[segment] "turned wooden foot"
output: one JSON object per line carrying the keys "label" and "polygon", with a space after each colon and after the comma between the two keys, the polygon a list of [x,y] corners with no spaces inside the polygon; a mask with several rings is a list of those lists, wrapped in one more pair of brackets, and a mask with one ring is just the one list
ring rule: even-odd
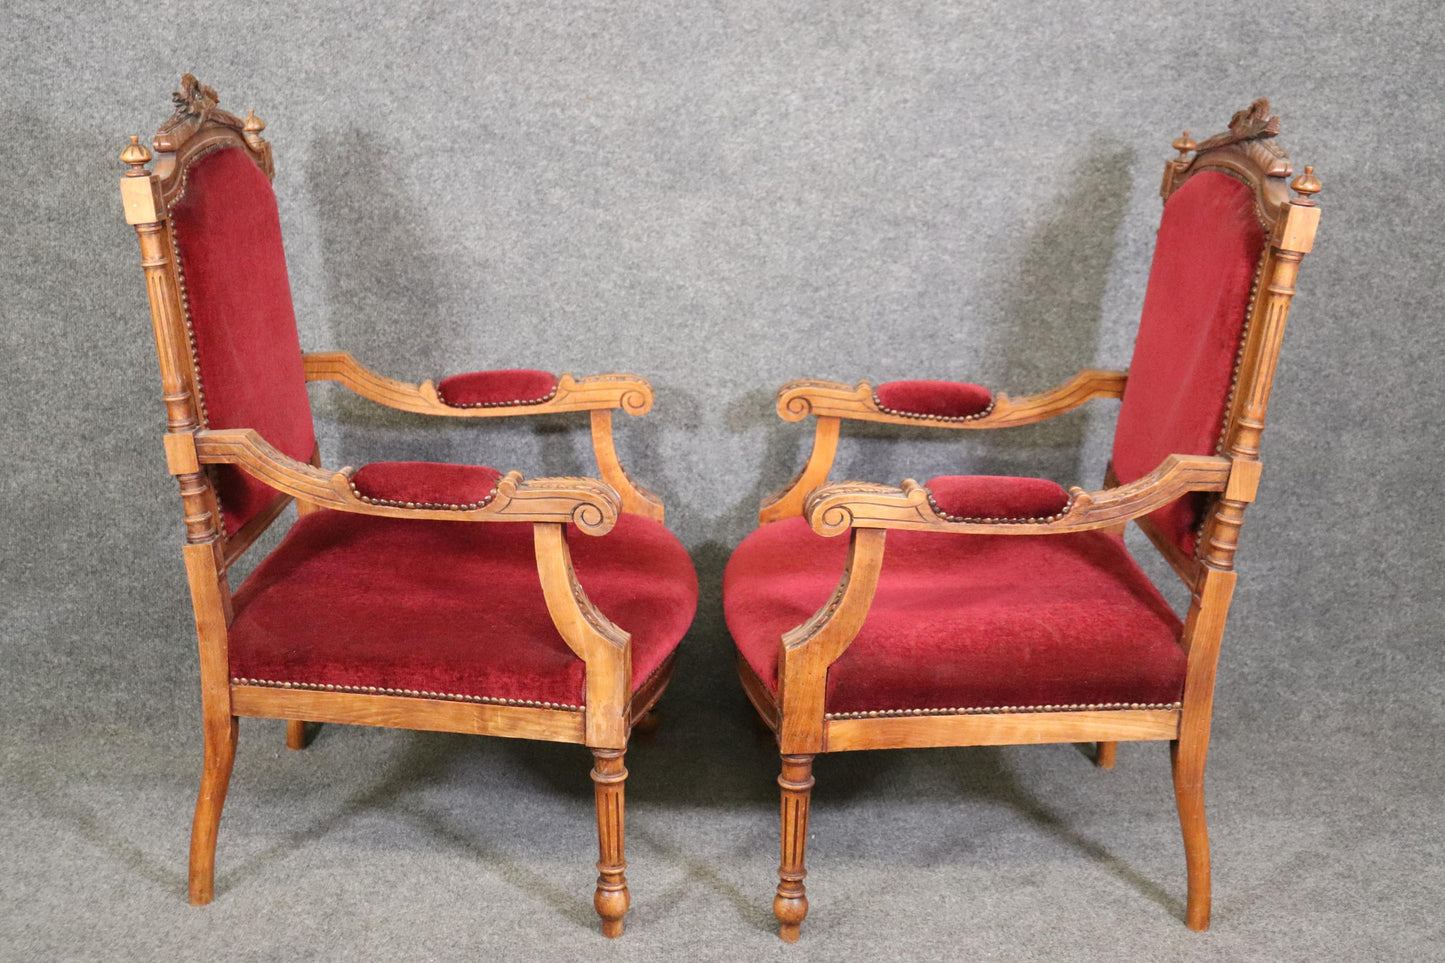
{"label": "turned wooden foot", "polygon": [[786,942],[796,942],[800,934],[800,927],[809,910],[803,881],[806,876],[805,857],[811,790],[814,784],[812,773],[813,755],[781,755],[782,770],[778,780],[781,790],[781,859],[778,873],[779,881],[772,909],[779,922],[779,937]]}
{"label": "turned wooden foot", "polygon": [[623,933],[623,918],[630,907],[630,896],[624,873],[626,866],[624,851],[625,833],[625,807],[624,786],[627,774],[624,764],[624,749],[593,749],[594,765],[591,775],[595,785],[600,857],[597,866],[599,873],[593,904],[602,920],[602,933],[610,939]]}
{"label": "turned wooden foot", "polygon": [[1204,804],[1203,781],[1206,747],[1185,745],[1179,740],[1171,743],[1171,760],[1176,799],[1185,849],[1188,878],[1186,924],[1191,930],[1202,931],[1209,928],[1211,910],[1211,876],[1209,843]]}
{"label": "turned wooden foot", "polygon": [[1118,742],[1098,742],[1094,760],[1097,767],[1105,769],[1111,769],[1115,766]]}
{"label": "turned wooden foot", "polygon": [[300,720],[287,720],[286,745],[289,750],[301,750],[306,748],[309,742],[307,723]]}
{"label": "turned wooden foot", "polygon": [[214,893],[214,865],[218,828],[233,766],[238,734],[237,717],[226,717],[219,721],[205,726],[204,758],[202,778],[194,817],[189,860],[189,902],[193,905],[203,905],[212,901]]}

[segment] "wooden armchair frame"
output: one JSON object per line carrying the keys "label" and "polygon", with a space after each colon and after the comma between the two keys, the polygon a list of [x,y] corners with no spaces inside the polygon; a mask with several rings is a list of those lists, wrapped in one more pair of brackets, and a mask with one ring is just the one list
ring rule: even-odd
{"label": "wooden armchair frame", "polygon": [[[179,483],[187,536],[183,551],[198,635],[205,751],[190,852],[189,899],[198,906],[212,900],[216,835],[234,759],[239,717],[288,719],[287,746],[305,746],[305,720],[582,743],[592,751],[600,850],[595,904],[607,936],[619,936],[630,899],[624,874],[624,755],[631,730],[646,715],[671,680],[671,656],[638,692],[631,692],[631,637],[592,605],[574,572],[565,531],[569,523],[591,536],[605,534],[623,511],[662,521],[662,501],[630,480],[617,458],[612,435],[612,409],[642,415],[652,408],[652,386],[637,375],[560,376],[555,393],[545,402],[465,409],[444,404],[430,381],[413,386],[372,372],[343,351],[305,354],[306,380],[336,380],[366,398],[402,410],[438,416],[480,418],[581,411],[590,412],[592,437],[602,478],[523,478],[519,472],[507,473],[485,505],[471,509],[429,509],[380,504],[359,496],[350,485],[351,468],[333,472],[287,457],[249,429],[208,430],[170,215],[192,163],[215,149],[241,147],[270,179],[274,173],[271,145],[260,135],[266,126],[251,110],[241,119],[218,108],[216,93],[187,74],[174,98],[177,109],[152,139],[156,158],[134,135],[120,155],[127,168],[120,185],[126,220],[138,234],[160,367],[167,426],[164,441],[168,467]],[[228,629],[233,615],[227,570],[294,498],[302,514],[320,509],[402,518],[532,523],[538,576],[549,614],[563,640],[585,664],[585,706],[504,704],[424,692],[365,692],[263,685],[229,676]],[[207,466],[233,464],[279,492],[270,505],[229,537],[220,522],[216,487]]]}
{"label": "wooden armchair frame", "polygon": [[[800,475],[762,505],[761,522],[802,515],[825,537],[849,532],[848,558],[833,597],[811,618],[782,637],[776,699],[741,656],[738,668],[751,701],[778,738],[782,762],[782,857],[774,906],[783,940],[795,940],[807,911],[804,859],[814,756],[821,752],[887,748],[1097,742],[1096,763],[1112,768],[1118,741],[1168,741],[1188,871],[1187,926],[1205,930],[1210,919],[1210,862],[1202,790],[1219,647],[1237,577],[1233,566],[1245,507],[1254,500],[1261,474],[1260,439],[1299,263],[1311,249],[1320,213],[1312,196],[1322,188],[1309,167],[1286,188],[1293,171],[1287,155],[1273,139],[1279,125],[1263,99],[1233,117],[1229,131],[1196,145],[1186,133],[1173,144],[1179,155],[1166,163],[1161,195],[1167,197],[1197,171],[1218,170],[1251,186],[1267,237],[1217,456],[1169,455],[1152,473],[1120,487],[1109,470],[1101,491],[1072,490],[1066,509],[1046,521],[951,520],[934,510],[927,489],[910,479],[898,487],[855,482],[826,484],[843,418],[967,430],[1031,424],[1072,410],[1091,398],[1123,396],[1126,373],[1086,369],[1056,389],[1013,401],[1000,394],[991,409],[969,419],[944,421],[881,411],[869,382],[850,385],[805,379],[787,383],[778,393],[778,414],[789,421],[816,416],[813,451]],[[866,618],[879,579],[888,529],[1030,536],[1104,529],[1120,533],[1132,518],[1192,592],[1181,640],[1187,662],[1183,700],[1178,708],[1072,706],[993,714],[951,714],[947,711],[827,714],[824,700],[828,668],[855,638]],[[1215,493],[1194,557],[1187,556],[1158,530],[1148,514],[1194,490]]]}

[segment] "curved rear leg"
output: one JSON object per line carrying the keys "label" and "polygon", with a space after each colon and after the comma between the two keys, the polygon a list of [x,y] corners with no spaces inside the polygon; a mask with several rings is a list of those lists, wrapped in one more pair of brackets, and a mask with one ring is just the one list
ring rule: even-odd
{"label": "curved rear leg", "polygon": [[215,725],[206,725],[203,773],[194,817],[189,860],[189,902],[193,905],[205,905],[213,899],[215,851],[219,824],[233,766],[238,734],[238,719],[229,715]]}
{"label": "curved rear leg", "polygon": [[291,750],[301,750],[306,748],[309,743],[308,724],[300,720],[287,720],[286,741],[287,748]]}
{"label": "curved rear leg", "polygon": [[1191,930],[1202,931],[1209,928],[1211,910],[1211,874],[1209,841],[1204,807],[1203,780],[1206,746],[1190,745],[1179,739],[1170,743],[1171,763],[1176,799],[1186,855],[1188,878],[1186,924]]}

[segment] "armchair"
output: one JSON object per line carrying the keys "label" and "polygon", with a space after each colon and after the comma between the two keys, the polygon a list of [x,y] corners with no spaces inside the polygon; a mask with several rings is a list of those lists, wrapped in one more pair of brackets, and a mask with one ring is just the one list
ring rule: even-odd
{"label": "armchair", "polygon": [[[287,745],[304,748],[307,722],[345,723],[580,743],[592,751],[600,852],[595,903],[606,936],[620,935],[630,898],[624,871],[624,760],[630,732],[649,712],[668,684],[677,647],[695,612],[698,583],[686,551],[664,527],[662,502],[626,476],[613,446],[611,412],[646,413],[653,403],[650,384],[633,374],[574,376],[517,370],[479,372],[413,385],[378,375],[344,352],[302,353],[295,323],[271,177],[273,154],[254,111],[241,118],[219,109],[217,93],[187,74],[150,151],[134,136],[122,153],[124,215],[139,237],[162,379],[167,467],[179,484],[187,536],[183,550],[199,641],[205,762],[190,843],[189,898],[194,905],[212,900],[217,831],[234,761],[239,717],[287,719]],[[368,399],[402,410],[445,417],[490,418],[550,412],[588,412],[600,478],[531,478],[484,467],[389,461],[336,471],[321,469],[306,385],[335,380]],[[227,571],[293,500],[299,516],[281,541],[233,594]]]}
{"label": "armchair", "polygon": [[[1188,871],[1187,926],[1204,930],[1210,918],[1210,868],[1202,789],[1219,646],[1235,583],[1234,559],[1245,508],[1255,500],[1261,473],[1259,441],[1300,260],[1311,250],[1320,212],[1312,196],[1322,188],[1309,167],[1296,179],[1265,100],[1235,114],[1227,132],[1196,145],[1185,132],[1164,171],[1164,210],[1130,372],[1086,369],[1056,389],[1015,400],[978,386],[952,382],[840,383],[799,379],[778,392],[778,413],[788,421],[816,418],[813,450],[799,476],[761,506],[760,527],[737,548],[724,575],[724,604],[744,689],[780,744],[781,862],[774,907],[783,940],[796,940],[807,911],[805,856],[813,761],[818,753],[887,748],[1076,742],[1097,743],[1097,765],[1110,768],[1118,741],[1168,741]],[[1121,398],[1111,465],[1100,490],[1067,489],[1041,479],[950,476],[892,486],[858,482],[827,483],[843,419],[973,430],[1031,424],[1064,413],[1094,398]],[[1189,612],[1179,617],[1131,557],[1121,536],[1132,519],[1191,590]]]}

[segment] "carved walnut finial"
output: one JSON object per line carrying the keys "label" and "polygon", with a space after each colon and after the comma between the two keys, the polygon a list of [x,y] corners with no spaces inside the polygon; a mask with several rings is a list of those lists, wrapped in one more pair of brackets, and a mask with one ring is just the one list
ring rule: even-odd
{"label": "carved walnut finial", "polygon": [[1196,149],[1197,145],[1192,139],[1188,130],[1186,128],[1180,138],[1176,139],[1171,146],[1180,153],[1180,160],[1186,159],[1188,154]]}
{"label": "carved walnut finial", "polygon": [[249,146],[255,151],[262,151],[266,143],[260,133],[265,130],[266,125],[264,121],[256,115],[254,109],[248,109],[246,115],[242,121],[243,135]]}
{"label": "carved walnut finial", "polygon": [[124,175],[128,177],[145,176],[149,173],[144,167],[152,158],[152,152],[141,144],[137,135],[131,135],[129,142],[120,154],[120,160],[129,166]]}
{"label": "carved walnut finial", "polygon": [[1306,206],[1316,206],[1312,196],[1323,188],[1321,182],[1314,174],[1314,167],[1306,165],[1304,173],[1294,179],[1290,186],[1302,196],[1295,203]]}

